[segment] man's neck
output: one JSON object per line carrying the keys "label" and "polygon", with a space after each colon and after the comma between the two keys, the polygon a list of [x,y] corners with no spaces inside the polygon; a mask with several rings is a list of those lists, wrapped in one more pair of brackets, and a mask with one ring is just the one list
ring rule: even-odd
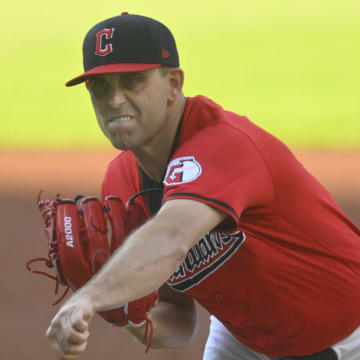
{"label": "man's neck", "polygon": [[133,153],[142,169],[151,180],[158,182],[162,181],[165,173],[169,158],[176,136],[177,130],[183,114],[185,106],[185,99],[182,95],[169,113],[169,120],[168,122],[169,126],[165,128],[148,144],[138,149],[134,149]]}

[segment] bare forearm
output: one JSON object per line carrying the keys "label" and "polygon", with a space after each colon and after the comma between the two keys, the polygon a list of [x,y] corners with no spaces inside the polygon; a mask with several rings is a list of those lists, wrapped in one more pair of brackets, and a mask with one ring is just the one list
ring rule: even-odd
{"label": "bare forearm", "polygon": [[171,275],[183,261],[186,252],[181,249],[180,239],[176,240],[176,235],[170,234],[166,231],[166,224],[154,223],[149,222],[139,229],[127,239],[123,246],[114,254],[97,275],[85,286],[79,290],[76,296],[85,296],[89,298],[94,305],[95,311],[99,311],[111,308],[119,304],[128,302],[141,297],[159,288]]}
{"label": "bare forearm", "polygon": [[[189,345],[196,333],[197,327],[197,315],[196,311],[190,311],[172,303],[161,301],[151,310],[150,317],[154,327],[154,335],[151,344],[151,348],[183,348]],[[145,344],[144,338],[145,326],[138,328],[129,326],[127,329],[134,337],[142,343]]]}
{"label": "bare forearm", "polygon": [[77,292],[76,297],[86,297],[93,304],[95,311],[100,311],[110,309],[116,306],[142,297],[159,288],[176,270],[184,260],[189,249],[207,232],[223,220],[225,214],[204,204],[190,200],[173,200],[165,203],[156,216],[130,236],[91,281]]}

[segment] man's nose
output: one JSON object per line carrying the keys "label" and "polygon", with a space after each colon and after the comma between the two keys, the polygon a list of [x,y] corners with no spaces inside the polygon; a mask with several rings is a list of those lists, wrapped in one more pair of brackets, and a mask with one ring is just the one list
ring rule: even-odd
{"label": "man's nose", "polygon": [[126,100],[123,90],[118,86],[115,86],[110,97],[109,101],[109,105],[114,108],[119,108]]}

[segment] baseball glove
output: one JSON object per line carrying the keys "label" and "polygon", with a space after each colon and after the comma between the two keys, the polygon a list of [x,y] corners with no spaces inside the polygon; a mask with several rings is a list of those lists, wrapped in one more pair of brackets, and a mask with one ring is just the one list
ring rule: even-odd
{"label": "baseball glove", "polygon": [[[145,220],[145,216],[138,203],[131,201],[124,205],[121,199],[115,196],[109,196],[105,198],[104,205],[95,197],[85,197],[78,195],[75,200],[63,199],[58,195],[55,200],[40,200],[41,191],[38,196],[37,203],[45,224],[45,230],[48,246],[48,258],[38,258],[30,260],[27,264],[27,268],[34,273],[45,275],[56,280],[55,294],[58,293],[59,284],[66,286],[65,292],[53,305],[57,304],[63,299],[70,288],[75,291],[87,283],[102,266],[116,249],[121,245],[128,234],[142,224]],[[104,319],[115,326],[124,326],[128,325],[139,326],[146,324],[144,339],[148,339],[147,352],[150,346],[153,333],[153,327],[148,315],[149,310],[155,305],[158,299],[158,290],[140,299],[119,306],[111,310],[98,312]],[[29,265],[38,261],[44,261],[47,267],[56,269],[56,277],[45,272],[31,269]],[[111,229],[111,241],[109,245],[107,236],[107,219]],[[151,329],[148,337],[148,328]],[[77,203],[81,203],[78,209]]]}

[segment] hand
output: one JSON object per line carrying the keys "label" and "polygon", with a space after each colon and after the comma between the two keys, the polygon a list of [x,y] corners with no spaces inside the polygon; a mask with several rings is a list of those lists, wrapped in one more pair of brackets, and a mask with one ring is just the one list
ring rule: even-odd
{"label": "hand", "polygon": [[89,300],[81,298],[79,299],[71,298],[59,311],[53,319],[46,333],[50,345],[60,360],[70,360],[77,359],[80,353],[84,351],[87,345],[87,341],[89,334],[89,322],[94,314],[94,310],[93,306]]}

